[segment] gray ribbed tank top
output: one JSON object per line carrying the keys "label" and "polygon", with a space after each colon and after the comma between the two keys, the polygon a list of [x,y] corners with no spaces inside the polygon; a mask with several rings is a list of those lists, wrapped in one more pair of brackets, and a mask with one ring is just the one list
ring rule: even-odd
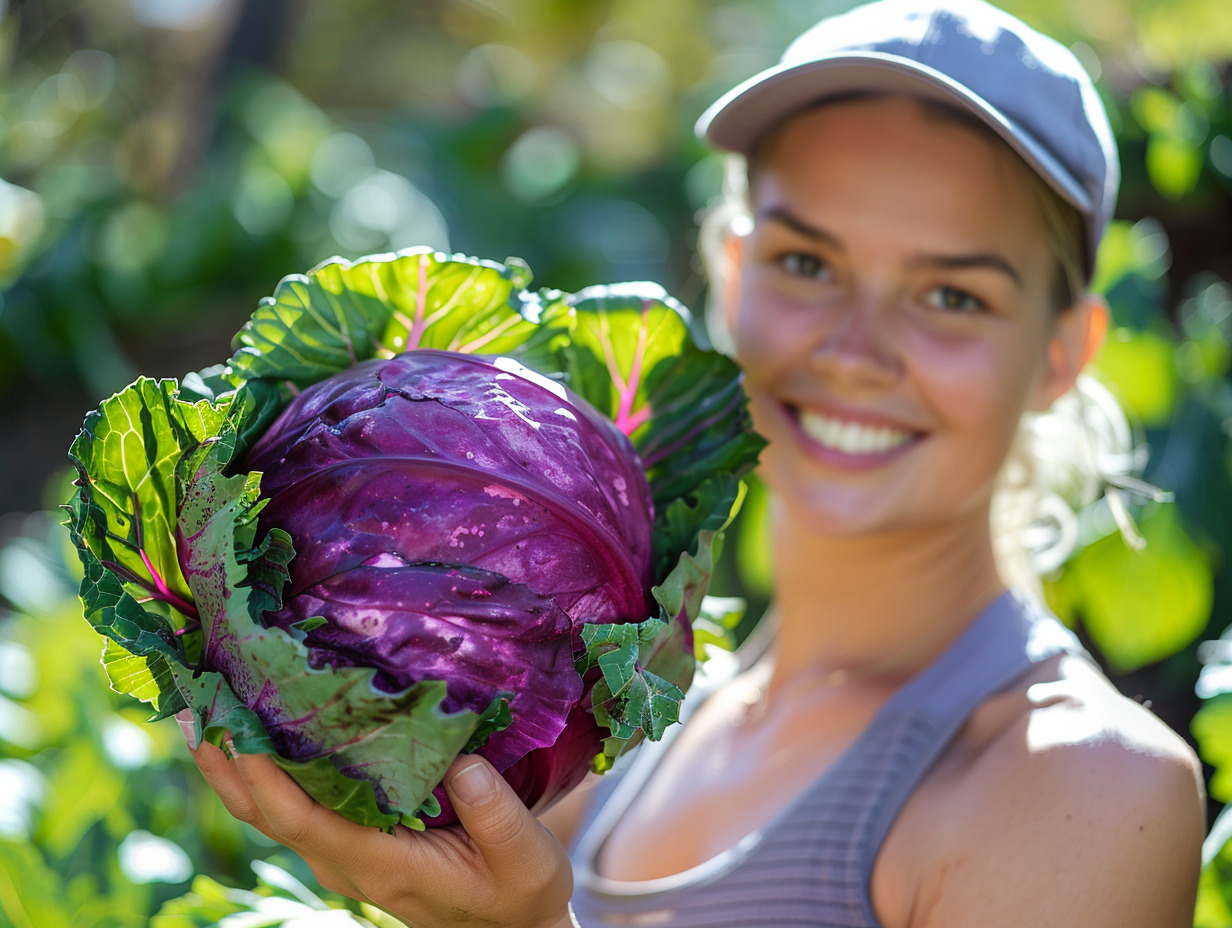
{"label": "gray ribbed tank top", "polygon": [[[977,706],[1024,674],[1033,664],[1062,652],[1086,654],[1074,635],[1049,614],[1008,592],[997,599],[934,661],[897,691],[845,752],[787,808],[725,852],[683,873],[651,881],[627,882],[609,880],[595,872],[595,861],[605,839],[652,772],[682,726],[674,726],[661,742],[644,744],[619,776],[611,773],[597,790],[590,816],[572,849],[575,883],[573,910],[582,928],[609,926],[669,926],[673,928],[778,928],[782,926],[817,926],[821,928],[880,928],[873,912],[869,889],[874,859],[906,799]],[[704,698],[705,693],[682,713],[684,723]]]}

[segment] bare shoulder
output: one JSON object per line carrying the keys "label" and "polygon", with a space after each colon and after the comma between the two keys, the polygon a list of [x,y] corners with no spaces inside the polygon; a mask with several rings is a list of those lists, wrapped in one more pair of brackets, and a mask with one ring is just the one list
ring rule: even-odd
{"label": "bare shoulder", "polygon": [[1041,783],[1057,794],[1079,794],[1095,808],[1137,810],[1152,807],[1177,815],[1167,819],[1173,831],[1203,819],[1204,788],[1200,761],[1186,742],[1143,705],[1120,694],[1104,675],[1082,658],[1066,657],[1059,664],[1056,679],[1036,682],[1027,689],[1028,711],[1022,725],[1011,728],[995,746],[989,760],[1003,769],[1018,771],[1012,786],[1021,786],[1022,770],[1037,766]]}
{"label": "bare shoulder", "polygon": [[948,783],[934,793],[945,821],[937,864],[921,872],[909,922],[914,928],[976,924],[1185,928],[1191,925],[1205,818],[1201,766],[1186,743],[1144,707],[1124,697],[1086,660],[1065,656],[1023,687],[982,710],[974,719],[966,754],[952,761]]}
{"label": "bare shoulder", "polygon": [[1068,792],[1087,790],[1109,801],[1183,796],[1194,801],[1202,797],[1201,765],[1187,743],[1144,706],[1120,694],[1104,675],[1083,658],[1066,656],[1056,664],[1055,671],[1031,682],[1023,693],[1022,712],[990,742],[985,761],[992,780],[1016,789],[1028,769],[1044,779],[1035,781]]}

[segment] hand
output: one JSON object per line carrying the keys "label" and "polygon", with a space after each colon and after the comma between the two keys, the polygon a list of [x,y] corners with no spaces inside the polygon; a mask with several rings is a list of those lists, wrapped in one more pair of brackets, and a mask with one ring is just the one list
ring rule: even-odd
{"label": "hand", "polygon": [[190,750],[205,779],[232,815],[302,855],[323,887],[379,907],[416,928],[437,928],[479,924],[496,928],[568,928],[572,924],[567,908],[572,889],[572,876],[566,851],[548,830],[541,825],[486,760],[475,755],[456,758],[443,779],[461,824],[416,832],[398,825],[392,835],[352,822],[315,802],[269,756],[236,754],[231,757],[208,742]]}

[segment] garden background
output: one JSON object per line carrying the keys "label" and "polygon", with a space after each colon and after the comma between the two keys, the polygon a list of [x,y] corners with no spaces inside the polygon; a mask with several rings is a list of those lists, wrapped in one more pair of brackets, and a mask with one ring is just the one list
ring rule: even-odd
{"label": "garden background", "polygon": [[[721,163],[692,137],[691,124],[716,94],[770,63],[797,31],[850,0],[219,0],[0,0],[0,928],[152,925],[327,925],[393,922],[316,891],[300,861],[229,818],[202,784],[172,722],[144,725],[144,707],[110,694],[99,661],[100,641],[81,618],[75,595],[79,571],[56,507],[68,496],[67,449],[86,411],[139,374],[177,377],[226,357],[231,335],[279,280],[336,254],[352,257],[415,245],[530,263],[539,285],[574,290],[591,283],[650,278],[698,310],[706,289],[695,253],[697,213],[716,192]],[[1125,182],[1095,282],[1111,303],[1115,328],[1096,365],[1150,446],[1145,478],[1174,494],[1173,504],[1130,502],[1146,550],[1130,551],[1104,503],[1082,513],[1080,550],[1048,583],[1054,608],[1076,627],[1126,694],[1144,701],[1199,748],[1207,764],[1213,825],[1196,924],[1232,927],[1232,827],[1216,817],[1232,786],[1232,508],[1232,4],[1221,0],[1006,0],[1005,7],[1072,47],[1104,92],[1120,145]],[[745,594],[755,615],[763,605],[770,570],[760,532],[765,499],[755,488],[729,544],[715,592]]]}

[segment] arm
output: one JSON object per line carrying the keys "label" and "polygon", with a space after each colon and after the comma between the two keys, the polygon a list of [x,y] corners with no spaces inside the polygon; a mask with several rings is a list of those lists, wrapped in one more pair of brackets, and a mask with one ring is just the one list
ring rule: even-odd
{"label": "arm", "polygon": [[546,828],[540,825],[499,775],[482,759],[475,756],[457,758],[443,781],[462,824],[417,833],[399,826],[393,835],[355,824],[311,800],[269,757],[237,754],[232,758],[208,743],[191,752],[203,775],[230,813],[303,856],[324,888],[373,904],[417,928],[481,924],[495,928],[572,928],[568,907],[573,879],[565,851]]}
{"label": "arm", "polygon": [[1078,742],[1036,751],[1023,747],[1014,773],[1001,779],[1001,789],[977,792],[947,846],[953,849],[920,881],[910,928],[1027,928],[1046,924],[1054,928],[1191,928],[1204,828],[1203,787],[1198,761],[1179,740],[1164,748],[1125,743],[1113,737],[1090,737]]}

